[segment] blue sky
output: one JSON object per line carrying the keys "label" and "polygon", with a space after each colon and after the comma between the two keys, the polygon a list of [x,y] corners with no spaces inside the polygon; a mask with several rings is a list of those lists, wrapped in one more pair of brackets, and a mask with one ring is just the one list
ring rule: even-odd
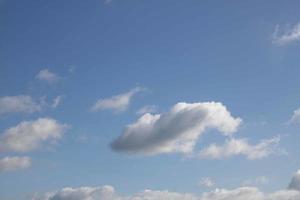
{"label": "blue sky", "polygon": [[[300,104],[299,80],[300,16],[299,9],[300,3],[296,1],[176,1],[172,0],[154,1],[139,0],[131,1],[114,0],[110,1],[93,0],[85,1],[28,1],[0,0],[1,43],[0,53],[0,198],[5,200],[20,199],[32,199],[33,194],[40,194],[68,187],[79,188],[83,186],[92,187],[111,185],[122,195],[132,195],[147,189],[154,191],[170,190],[179,194],[187,193],[199,196],[216,188],[237,189],[246,186],[254,187],[268,194],[287,188],[292,176],[300,167],[299,150]],[[127,125],[138,123],[139,127],[126,129]],[[137,113],[141,108],[153,114]],[[220,152],[210,151],[213,143]],[[155,120],[149,128],[146,120]],[[179,108],[179,102],[184,102],[184,108]],[[237,142],[226,146],[226,141]],[[123,135],[130,135],[129,139],[123,139]],[[192,129],[191,136],[187,131]],[[175,143],[184,145],[179,147]]]}

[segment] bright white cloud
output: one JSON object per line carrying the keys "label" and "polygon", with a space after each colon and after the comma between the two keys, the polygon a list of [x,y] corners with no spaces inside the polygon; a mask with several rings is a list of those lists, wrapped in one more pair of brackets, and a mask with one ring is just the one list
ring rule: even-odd
{"label": "bright white cloud", "polygon": [[58,123],[56,120],[49,118],[40,118],[34,121],[26,121],[22,122],[17,125],[6,130],[3,133],[0,137],[0,152],[6,152],[10,151],[19,152],[26,152],[34,150],[40,147],[43,142],[49,141],[55,141],[61,138],[67,127],[67,125]]}
{"label": "bright white cloud", "polygon": [[8,156],[1,159],[0,160],[0,172],[13,171],[18,170],[25,169],[31,166],[31,159],[28,157],[17,157],[19,156],[11,157]]}
{"label": "bright white cloud", "polygon": [[299,42],[300,40],[300,23],[299,23],[294,26],[294,27],[281,30],[279,26],[277,25],[273,34],[273,43],[281,45],[285,45],[294,42]]}
{"label": "bright white cloud", "polygon": [[243,155],[245,156],[250,160],[261,159],[275,153],[279,152],[278,147],[277,147],[280,140],[280,137],[277,137],[266,140],[263,140],[259,143],[255,145],[250,145],[246,139],[236,139],[232,138],[228,140],[227,139],[224,145],[222,145],[212,144],[200,151],[199,156],[200,158],[213,159],[221,159],[239,155]]}
{"label": "bright white cloud", "polygon": [[237,129],[241,122],[241,119],[232,117],[230,113],[222,103],[210,102],[206,102],[204,103],[178,103],[172,107],[170,111],[166,113],[153,115],[148,113],[142,116],[134,123],[127,126],[124,131],[111,145],[113,150],[123,152],[141,154],[153,154],[179,152],[182,153],[191,153],[195,146],[199,137],[208,129],[216,129],[224,135],[229,136],[233,134]]}
{"label": "bright white cloud", "polygon": [[139,109],[136,113],[136,114],[141,115],[143,115],[147,113],[156,113],[157,111],[157,107],[154,105],[149,105],[145,106]]}
{"label": "bright white cloud", "polygon": [[139,92],[140,92],[144,89],[143,88],[137,87],[135,88],[134,88],[128,92],[114,96],[109,98],[103,99],[99,99],[91,108],[92,111],[107,110],[112,110],[120,112],[121,111],[125,111],[128,107],[131,101],[133,96]]}
{"label": "bright white cloud", "polygon": [[42,69],[36,76],[37,79],[41,81],[45,81],[46,82],[51,83],[55,82],[59,80],[59,76],[52,72],[48,69]]}
{"label": "bright white cloud", "polygon": [[118,194],[112,186],[105,186],[101,187],[91,187],[69,188],[65,188],[55,192],[51,192],[41,196],[37,196],[32,200],[300,200],[300,191],[295,188],[276,191],[272,193],[265,193],[261,192],[258,188],[254,187],[241,187],[230,190],[226,189],[216,189],[210,192],[206,192],[199,196],[187,193],[180,193],[172,192],[165,190],[159,191],[147,190],[128,196],[122,196]]}
{"label": "bright white cloud", "polygon": [[31,113],[41,111],[43,104],[43,102],[36,102],[32,97],[25,95],[21,95],[17,96],[8,96],[0,97],[0,114],[19,113]]}
{"label": "bright white cloud", "polygon": [[300,108],[296,110],[295,110],[290,120],[289,119],[289,124],[300,123]]}
{"label": "bright white cloud", "polygon": [[202,178],[199,182],[199,186],[204,187],[210,188],[215,186],[215,182],[212,178],[208,177],[206,177]]}

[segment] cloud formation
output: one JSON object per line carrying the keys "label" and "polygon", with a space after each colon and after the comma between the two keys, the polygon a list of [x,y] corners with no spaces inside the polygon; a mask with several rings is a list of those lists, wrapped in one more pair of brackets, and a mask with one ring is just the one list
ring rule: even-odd
{"label": "cloud formation", "polygon": [[31,159],[28,157],[17,157],[19,156],[11,157],[8,156],[1,159],[0,160],[0,172],[13,171],[18,170],[25,169],[31,166]]}
{"label": "cloud formation", "polygon": [[137,87],[136,87],[125,93],[110,97],[111,98],[100,99],[91,107],[91,111],[95,111],[94,112],[101,110],[111,110],[121,112],[121,111],[125,111],[128,107],[134,95],[143,90],[143,88]]}
{"label": "cloud formation", "polygon": [[290,184],[289,185],[289,189],[299,190],[300,192],[300,170],[297,171],[297,172],[293,177]]}
{"label": "cloud formation", "polygon": [[204,187],[210,188],[215,186],[215,182],[212,178],[208,177],[205,177],[201,179],[199,183],[199,186]]}
{"label": "cloud formation", "polygon": [[123,132],[111,145],[112,149],[116,151],[130,153],[151,155],[156,154],[177,152],[186,154],[193,152],[195,146],[199,137],[208,129],[216,129],[224,135],[228,136],[232,135],[236,131],[242,120],[239,118],[234,118],[224,105],[222,103],[212,102],[206,102],[202,103],[178,103],[172,107],[170,111],[165,113],[152,115],[148,113],[143,115],[134,123],[127,126]]}
{"label": "cloud formation", "polygon": [[299,108],[295,110],[291,118],[288,123],[291,124],[300,123],[300,108]]}
{"label": "cloud formation", "polygon": [[30,113],[37,112],[42,110],[43,102],[44,101],[39,102],[35,101],[31,96],[25,95],[20,95],[16,96],[8,96],[0,97],[0,114],[19,113]]}
{"label": "cloud formation", "polygon": [[300,40],[300,23],[299,23],[294,26],[294,27],[283,30],[282,31],[278,25],[277,25],[273,34],[273,43],[280,45],[284,45],[289,44],[293,42],[299,42]]}
{"label": "cloud formation", "polygon": [[40,118],[34,121],[24,121],[15,126],[8,129],[3,132],[0,137],[0,152],[10,152],[8,151],[17,152],[26,152],[34,150],[40,147],[43,142],[50,141],[55,141],[61,138],[65,131],[68,125],[62,124],[51,118]]}
{"label": "cloud formation", "polygon": [[199,156],[200,158],[213,159],[221,159],[239,155],[243,155],[247,157],[247,159],[251,160],[260,159],[264,158],[272,154],[278,153],[279,152],[278,148],[278,144],[280,140],[280,137],[277,137],[266,140],[263,140],[259,143],[255,145],[250,145],[246,139],[236,139],[232,138],[226,141],[224,145],[219,146],[216,144],[212,144],[200,151]]}
{"label": "cloud formation", "polygon": [[[293,188],[276,191],[272,193],[265,193],[261,192],[258,188],[254,187],[239,187],[231,190],[225,189],[216,189],[210,192],[203,193],[203,194],[198,196],[193,194],[185,193],[180,193],[172,192],[165,190],[159,191],[147,190],[128,196],[122,196],[118,194],[112,186],[105,186],[101,187],[91,187],[69,188],[64,188],[58,191],[54,192],[47,193],[39,197],[37,196],[32,200],[300,200],[300,192],[298,188]],[[299,179],[297,179],[297,184],[299,184]]]}
{"label": "cloud formation", "polygon": [[41,81],[44,81],[49,83],[53,83],[59,80],[59,76],[56,74],[52,72],[48,69],[42,69],[36,76],[37,79]]}

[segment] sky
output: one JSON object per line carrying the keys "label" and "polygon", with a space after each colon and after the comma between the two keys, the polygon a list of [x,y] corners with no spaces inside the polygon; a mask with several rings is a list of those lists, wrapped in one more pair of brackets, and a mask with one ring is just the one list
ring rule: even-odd
{"label": "sky", "polygon": [[299,2],[292,0],[241,1],[153,0],[133,0],[129,1],[113,0],[34,1],[0,0],[0,174],[0,200],[171,200],[300,200],[300,147],[300,81],[299,77],[300,23]]}

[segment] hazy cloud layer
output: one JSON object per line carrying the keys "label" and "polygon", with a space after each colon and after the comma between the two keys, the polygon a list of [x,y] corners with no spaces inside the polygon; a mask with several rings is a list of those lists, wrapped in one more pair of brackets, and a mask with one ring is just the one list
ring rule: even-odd
{"label": "hazy cloud layer", "polygon": [[61,124],[55,120],[50,118],[40,118],[34,121],[24,121],[15,126],[8,129],[3,132],[0,137],[0,152],[6,152],[10,151],[17,152],[26,152],[31,151],[40,147],[43,142],[49,141],[53,141],[57,140],[61,138],[66,129],[67,125]]}
{"label": "hazy cloud layer", "polygon": [[[119,196],[112,186],[104,186],[102,187],[92,187],[70,188],[65,188],[58,191],[54,192],[47,193],[41,197],[36,196],[33,200],[300,200],[300,192],[297,188],[293,188],[276,191],[268,194],[261,192],[258,188],[254,187],[241,187],[230,190],[226,189],[216,189],[210,192],[204,193],[198,196],[192,194],[171,192],[166,190],[160,191],[147,190],[134,194],[130,196]],[[295,184],[299,185],[299,179],[294,179],[297,183]],[[298,172],[296,176],[298,176]]]}
{"label": "hazy cloud layer", "polygon": [[293,27],[283,29],[277,25],[273,34],[273,43],[281,45],[285,45],[294,42],[299,42],[300,40],[300,22]]}
{"label": "hazy cloud layer", "polygon": [[128,92],[114,96],[110,97],[111,98],[100,99],[91,107],[91,111],[107,110],[111,110],[120,112],[121,111],[125,111],[128,107],[134,95],[143,90],[143,88],[137,87],[135,88],[134,88]]}
{"label": "hazy cloud layer", "polygon": [[44,82],[52,83],[58,81],[60,77],[56,74],[52,72],[48,69],[42,69],[36,76],[37,79],[41,81],[46,81]]}
{"label": "hazy cloud layer", "polygon": [[178,103],[172,107],[170,111],[166,113],[152,115],[148,113],[142,116],[134,123],[127,126],[123,132],[111,145],[113,150],[123,152],[141,154],[153,154],[177,152],[184,153],[192,153],[199,137],[208,129],[216,129],[224,135],[229,136],[233,134],[237,129],[241,122],[241,119],[232,117],[231,114],[222,103],[210,102],[206,102],[204,103]]}
{"label": "hazy cloud layer", "polygon": [[11,157],[7,156],[9,157],[5,157],[1,159],[0,160],[0,172],[11,171],[19,170],[24,169],[25,169],[31,166],[31,159],[28,157],[22,157],[14,156],[16,157]]}
{"label": "hazy cloud layer", "polygon": [[271,139],[266,140],[262,140],[260,143],[253,145],[249,144],[247,140],[245,139],[236,139],[232,138],[228,140],[227,139],[224,145],[222,145],[212,144],[200,151],[199,156],[200,158],[215,159],[221,159],[230,157],[235,156],[242,155],[246,156],[249,160],[261,159],[268,156],[279,152],[278,146],[279,140],[280,142],[280,137],[276,137]]}
{"label": "hazy cloud layer", "polygon": [[31,113],[41,111],[43,105],[43,101],[39,102],[35,101],[31,96],[25,95],[20,95],[18,96],[8,96],[0,97],[0,114],[19,113]]}

